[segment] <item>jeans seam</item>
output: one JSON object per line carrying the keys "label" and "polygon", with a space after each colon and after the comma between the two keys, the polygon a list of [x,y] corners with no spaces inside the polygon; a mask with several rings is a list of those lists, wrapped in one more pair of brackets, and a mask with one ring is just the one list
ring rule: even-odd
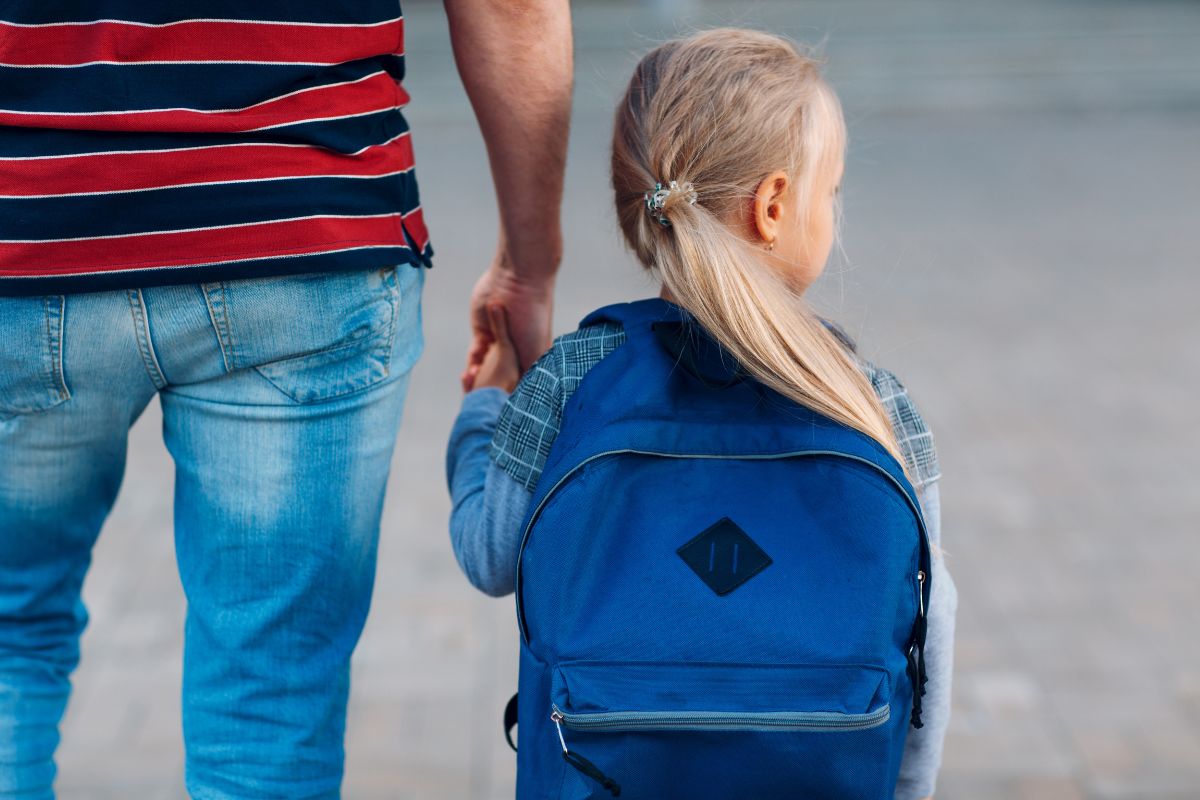
{"label": "jeans seam", "polygon": [[[204,298],[211,322],[218,339],[225,371],[228,373],[233,371],[231,346],[227,346],[226,324],[227,320],[227,304],[223,299],[221,305],[221,312],[219,321],[217,312],[213,305],[210,289],[214,284],[206,284],[201,287],[201,292]],[[224,298],[224,282],[216,284],[221,287],[222,294]]]}
{"label": "jeans seam", "polygon": [[390,284],[387,274],[383,277],[390,296],[390,306],[391,312],[388,341],[384,366],[384,378],[390,377],[392,366],[392,357],[394,353],[395,339],[397,333],[398,317],[401,304],[403,299],[394,270],[397,268],[393,265]]}
{"label": "jeans seam", "polygon": [[167,383],[158,363],[149,335],[148,320],[144,312],[144,299],[140,289],[130,289],[128,292],[131,314],[134,320],[135,334],[143,364],[154,386],[160,390],[166,387]]}
{"label": "jeans seam", "polygon": [[[63,334],[65,297],[58,295],[45,297],[45,311],[47,342],[50,358],[50,376],[58,402],[68,400],[71,395],[65,381],[65,372],[63,362]],[[56,312],[53,308],[53,301],[57,298],[59,306]]]}
{"label": "jeans seam", "polygon": [[228,362],[232,369],[237,369],[238,360],[236,350],[236,344],[233,333],[232,322],[229,312],[229,305],[227,293],[227,286],[226,282],[222,281],[218,284],[221,292],[222,314],[222,318],[224,322],[225,333],[228,343],[229,353]]}

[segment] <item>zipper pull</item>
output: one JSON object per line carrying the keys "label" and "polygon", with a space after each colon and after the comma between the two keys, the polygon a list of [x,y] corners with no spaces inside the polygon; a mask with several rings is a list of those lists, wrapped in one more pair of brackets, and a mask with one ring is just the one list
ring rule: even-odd
{"label": "zipper pull", "polygon": [[918,687],[921,695],[925,694],[925,687],[928,680],[926,673],[924,654],[924,643],[927,623],[924,602],[924,585],[927,578],[926,573],[922,570],[918,570],[918,577],[921,620],[921,644],[918,651]]}
{"label": "zipper pull", "polygon": [[907,654],[907,671],[913,690],[912,711],[910,720],[911,726],[918,729],[923,727],[922,714],[922,698],[925,693],[927,681],[923,649],[927,627],[926,611],[924,603],[924,587],[927,577],[923,569],[917,571],[919,615],[914,628],[913,635]]}
{"label": "zipper pull", "polygon": [[564,720],[564,716],[556,707],[552,709],[550,716],[556,727],[558,735],[564,754],[569,752],[563,735],[561,722]]}
{"label": "zipper pull", "polygon": [[922,618],[926,617],[924,603],[924,584],[927,576],[923,570],[919,570],[917,574],[918,586],[918,594],[920,615]]}
{"label": "zipper pull", "polygon": [[551,719],[555,724],[562,749],[564,761],[581,773],[597,782],[614,797],[620,797],[621,787],[613,780],[607,776],[594,764],[577,753],[570,751],[565,742],[562,729],[562,724],[565,718],[561,711],[555,706],[551,712]]}

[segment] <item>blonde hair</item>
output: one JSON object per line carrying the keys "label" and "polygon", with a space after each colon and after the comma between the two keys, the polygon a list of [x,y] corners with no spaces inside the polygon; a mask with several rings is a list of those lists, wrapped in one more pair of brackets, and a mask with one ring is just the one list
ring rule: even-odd
{"label": "blonde hair", "polygon": [[[791,286],[761,260],[754,245],[736,232],[733,226],[765,176],[782,169],[789,175],[803,220],[816,197],[842,166],[846,129],[837,97],[820,76],[819,64],[783,38],[747,29],[714,29],[662,44],[643,57],[617,110],[612,151],[612,177],[618,221],[628,243],[643,265],[659,278],[672,299],[688,311],[757,380],[794,401],[872,437],[905,465],[888,417],[858,363]],[[644,205],[647,190],[670,181],[692,184],[697,197],[690,203],[686,191],[672,191],[661,209],[652,216]],[[670,225],[655,221],[660,214]]]}

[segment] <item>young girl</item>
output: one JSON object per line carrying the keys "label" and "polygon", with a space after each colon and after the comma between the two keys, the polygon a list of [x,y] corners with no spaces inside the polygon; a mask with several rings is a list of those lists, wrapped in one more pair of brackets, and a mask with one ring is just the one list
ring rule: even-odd
{"label": "young girl", "polygon": [[[859,360],[846,336],[808,310],[801,296],[822,272],[834,239],[836,198],[843,167],[845,129],[837,97],[819,75],[818,64],[782,38],[758,32],[722,28],[666,43],[647,54],[638,66],[617,113],[611,156],[617,214],[626,242],[662,285],[661,298],[684,309],[752,378],[785,397],[873,438],[901,463],[918,494],[933,555],[925,658],[928,679],[923,728],[908,731],[895,797],[920,798],[933,795],[949,710],[956,592],[939,552],[938,466],[931,436],[900,382],[891,373]],[[502,308],[489,308],[495,340],[483,361],[463,377],[467,395],[450,439],[447,466],[453,504],[450,533],[458,562],[473,585],[494,597],[513,592],[522,525],[569,400],[587,372],[626,341],[622,326],[608,323],[586,326],[559,339],[522,379]]]}

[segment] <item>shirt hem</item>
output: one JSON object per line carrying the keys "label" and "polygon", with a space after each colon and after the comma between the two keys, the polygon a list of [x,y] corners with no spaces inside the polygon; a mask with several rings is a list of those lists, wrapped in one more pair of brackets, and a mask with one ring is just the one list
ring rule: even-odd
{"label": "shirt hem", "polygon": [[428,244],[420,254],[405,246],[380,246],[336,253],[267,257],[230,263],[132,269],[99,273],[22,276],[0,276],[0,296],[26,296],[72,294],[265,277],[274,277],[306,273],[350,271],[377,268],[395,264],[423,268],[432,267],[432,249]]}

